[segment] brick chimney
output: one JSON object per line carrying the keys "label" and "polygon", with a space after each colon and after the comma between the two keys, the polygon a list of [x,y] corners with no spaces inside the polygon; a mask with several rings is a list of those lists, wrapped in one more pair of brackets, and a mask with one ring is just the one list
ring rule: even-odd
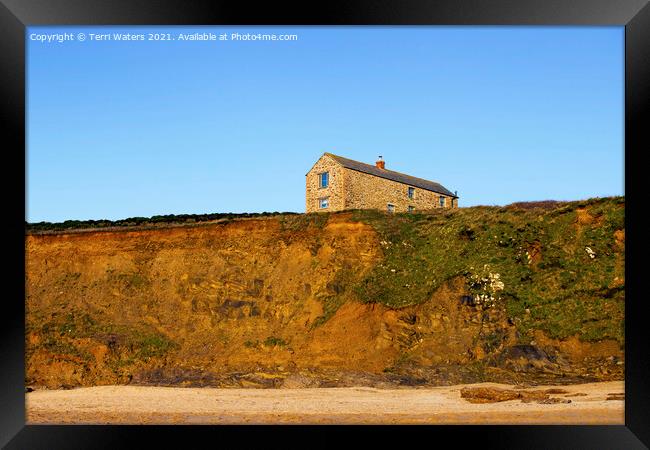
{"label": "brick chimney", "polygon": [[376,162],[376,167],[380,169],[385,169],[385,161],[383,160],[381,155],[379,155],[379,159]]}

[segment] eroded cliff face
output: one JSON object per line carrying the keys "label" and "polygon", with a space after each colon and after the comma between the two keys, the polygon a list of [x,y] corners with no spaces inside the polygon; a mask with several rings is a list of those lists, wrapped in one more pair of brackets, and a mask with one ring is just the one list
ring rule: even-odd
{"label": "eroded cliff face", "polygon": [[606,379],[622,378],[622,347],[614,341],[596,343],[553,341],[539,334],[539,345],[518,345],[516,331],[504,308],[487,309],[458,302],[467,289],[463,277],[451,278],[423,304],[395,309],[373,302],[349,289],[383,259],[380,239],[371,226],[353,220],[349,213],[338,213],[313,222],[273,218],[242,220],[227,223],[151,230],[32,235],[26,237],[27,385],[53,388],[110,384],[140,383],[275,387],[283,385],[417,384],[489,379],[519,380],[534,372],[538,377]]}

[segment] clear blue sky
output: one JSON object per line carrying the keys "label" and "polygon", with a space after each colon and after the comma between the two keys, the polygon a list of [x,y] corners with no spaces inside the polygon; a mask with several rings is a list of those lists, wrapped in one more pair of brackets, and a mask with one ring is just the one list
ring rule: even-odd
{"label": "clear blue sky", "polygon": [[[459,206],[486,205],[545,199],[569,200],[624,194],[624,27],[220,27],[30,27],[27,31],[27,221],[110,218],[184,213],[287,211],[304,212],[305,174],[324,151],[372,164],[381,153],[389,169],[436,181],[460,195]],[[75,41],[44,43],[29,39],[32,33],[171,33],[192,32],[298,34],[298,41],[231,41],[173,42]]]}

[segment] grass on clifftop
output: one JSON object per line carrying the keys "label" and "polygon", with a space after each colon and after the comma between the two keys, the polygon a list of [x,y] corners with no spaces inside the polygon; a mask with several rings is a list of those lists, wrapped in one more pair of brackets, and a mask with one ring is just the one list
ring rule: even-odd
{"label": "grass on clifftop", "polygon": [[[479,272],[487,263],[490,272],[499,274],[504,287],[499,300],[517,325],[524,341],[531,338],[531,330],[540,329],[555,338],[564,338],[574,335],[588,341],[610,338],[623,343],[624,291],[624,241],[617,243],[614,232],[624,233],[624,196],[563,203],[546,202],[533,209],[524,204],[496,207],[483,206],[409,214],[391,214],[370,210],[355,210],[352,219],[371,225],[380,235],[384,258],[363,281],[354,287],[357,297],[363,301],[377,302],[396,308],[425,302],[446,281],[458,276],[468,277]],[[595,257],[590,256],[588,248],[594,253]]]}

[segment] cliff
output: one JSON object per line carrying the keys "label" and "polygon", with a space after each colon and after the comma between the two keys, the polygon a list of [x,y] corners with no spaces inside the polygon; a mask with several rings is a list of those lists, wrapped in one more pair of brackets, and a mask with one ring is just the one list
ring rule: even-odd
{"label": "cliff", "polygon": [[476,207],[417,214],[389,214],[373,211],[351,211],[328,214],[283,215],[172,226],[29,234],[26,238],[26,384],[52,388],[112,384],[150,384],[276,387],[283,386],[406,385],[441,384],[489,380],[514,382],[610,380],[623,378],[624,248],[624,197],[564,203],[521,204],[504,207]]}

